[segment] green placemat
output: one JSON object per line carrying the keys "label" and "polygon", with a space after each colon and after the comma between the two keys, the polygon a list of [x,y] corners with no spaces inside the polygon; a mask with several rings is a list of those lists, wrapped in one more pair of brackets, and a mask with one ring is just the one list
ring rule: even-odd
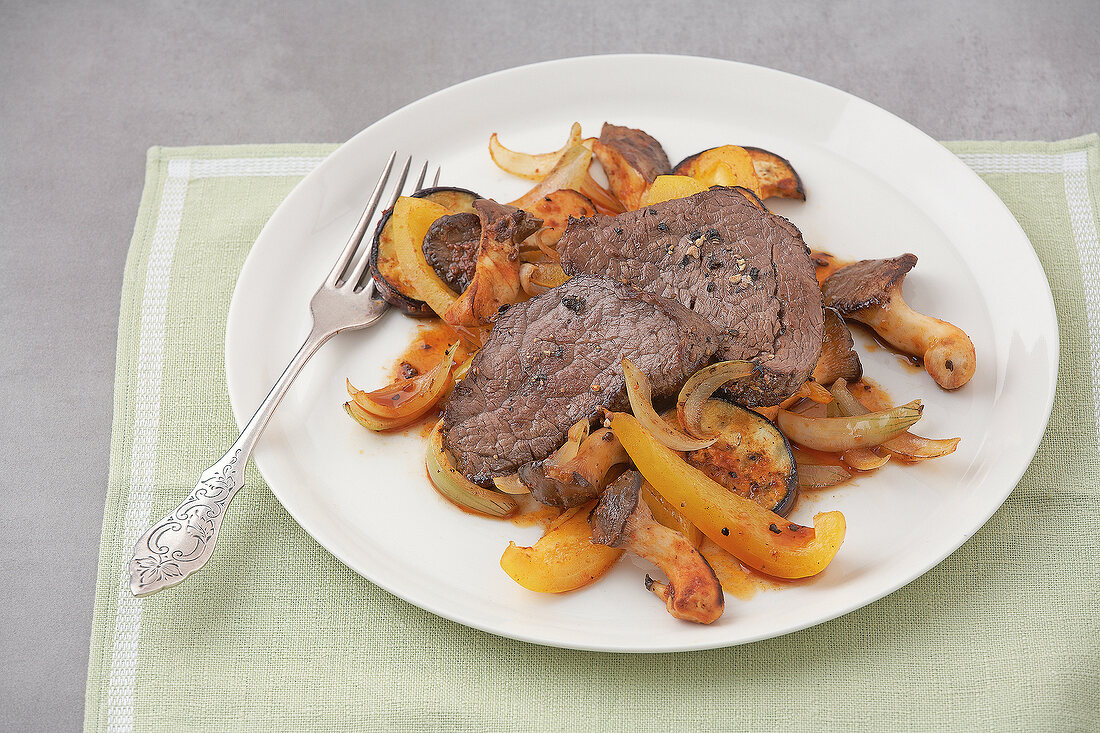
{"label": "green placemat", "polygon": [[1100,566],[1098,562],[1100,451],[1100,250],[1097,219],[1100,139],[1091,136],[1055,143],[964,142],[947,145],[986,179],[1022,223],[1046,270],[1061,322],[1061,373],[1051,425],[1029,470],[1002,508],[965,546],[919,580],[868,607],[803,632],[730,649],[662,655],[604,654],[558,650],[504,639],[435,617],[384,592],[333,559],[288,516],[250,465],[246,490],[234,501],[216,558],[182,588],[141,600],[130,597],[123,572],[135,538],[193,487],[197,475],[237,436],[225,389],[221,335],[237,273],[265,221],[299,179],[335,147],[330,145],[153,148],[122,290],[110,476],[100,553],[86,707],[86,730],[412,730],[848,730],[1100,730]]}

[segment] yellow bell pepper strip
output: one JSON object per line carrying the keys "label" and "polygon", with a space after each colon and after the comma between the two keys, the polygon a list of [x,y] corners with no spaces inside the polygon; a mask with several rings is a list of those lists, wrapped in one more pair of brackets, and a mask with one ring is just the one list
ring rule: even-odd
{"label": "yellow bell pepper strip", "polygon": [[568,511],[531,547],[520,547],[511,541],[503,554],[500,563],[503,570],[520,585],[532,591],[548,593],[562,593],[586,586],[607,572],[622,555],[623,550],[593,543],[588,517],[597,502],[593,500],[581,507]]}
{"label": "yellow bell pepper strip", "polygon": [[631,415],[624,413],[611,413],[611,427],[635,465],[649,484],[710,539],[751,568],[776,577],[792,579],[811,576],[820,572],[830,563],[842,544],[845,533],[845,519],[839,511],[819,513],[814,518],[814,527],[800,526],[723,487],[686,462],[675,452],[661,444]]}
{"label": "yellow bell pepper strip", "polygon": [[394,250],[399,265],[403,272],[407,273],[416,298],[424,301],[438,315],[442,316],[458,297],[439,277],[425,259],[422,248],[424,238],[430,226],[438,219],[451,213],[448,209],[425,198],[399,197],[392,211]]}
{"label": "yellow bell pepper strip", "polygon": [[649,186],[642,196],[640,208],[674,199],[684,198],[707,190],[708,186],[689,176],[671,175],[660,175]]}

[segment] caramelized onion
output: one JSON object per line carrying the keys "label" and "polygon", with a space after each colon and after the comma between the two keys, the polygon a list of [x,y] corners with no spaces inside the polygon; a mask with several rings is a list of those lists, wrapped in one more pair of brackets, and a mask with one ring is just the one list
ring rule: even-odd
{"label": "caramelized onion", "polygon": [[479,486],[467,480],[453,465],[442,444],[441,432],[442,420],[433,429],[429,437],[426,465],[429,478],[434,488],[447,499],[461,507],[492,516],[503,517],[513,512],[518,505],[515,499],[499,492]]}
{"label": "caramelized onion", "polygon": [[489,152],[494,162],[504,171],[529,180],[540,181],[552,170],[564,153],[582,141],[581,125],[574,121],[569,136],[563,147],[556,151],[540,154],[526,154],[510,150],[501,144],[496,133],[491,134],[489,144]]}
{"label": "caramelized onion", "polygon": [[456,382],[461,380],[465,377],[469,370],[476,352],[469,356],[456,368],[452,371],[453,378]]}
{"label": "caramelized onion", "polygon": [[870,412],[864,415],[847,417],[809,417],[780,409],[777,418],[778,426],[789,439],[813,449],[830,452],[842,452],[855,448],[865,448],[880,444],[904,432],[921,418],[922,408],[918,400],[908,404],[877,412]]}
{"label": "caramelized onion", "polygon": [[[891,454],[908,461],[928,460],[948,455],[955,450],[961,438],[937,439],[928,439],[907,431],[883,443],[881,447]],[[843,415],[852,416],[864,415],[870,411],[850,392],[844,379],[837,379],[831,390],[835,400],[836,409]]]}
{"label": "caramelized onion", "polygon": [[799,462],[797,468],[799,487],[803,489],[810,489],[825,488],[839,484],[849,479],[851,474],[843,467],[838,465],[826,465],[806,464]]}
{"label": "caramelized onion", "polygon": [[680,423],[689,434],[698,438],[717,438],[722,426],[716,426],[711,433],[703,429],[702,422],[704,407],[717,389],[728,382],[748,376],[754,369],[753,363],[745,361],[724,361],[703,368],[690,377],[681,390],[677,402],[677,415]]}
{"label": "caramelized onion", "polygon": [[566,463],[574,459],[578,454],[581,443],[588,437],[590,430],[590,422],[586,419],[582,419],[573,424],[568,431],[566,442],[547,458],[542,463],[544,471],[548,468]]}
{"label": "caramelized onion", "polygon": [[362,426],[372,431],[379,432],[406,427],[416,421],[418,417],[398,419],[380,417],[365,410],[352,400],[344,404],[345,412]]}
{"label": "caramelized onion", "polygon": [[661,443],[672,450],[686,451],[699,450],[710,446],[717,441],[717,435],[707,439],[696,438],[676,429],[658,415],[652,406],[652,389],[648,378],[627,359],[623,359],[622,366],[626,383],[627,392],[634,417]]}
{"label": "caramelized onion", "polygon": [[380,389],[369,392],[356,389],[348,379],[346,383],[348,393],[357,405],[365,411],[381,418],[392,419],[418,418],[434,406],[452,385],[451,369],[454,363],[453,358],[459,346],[457,341],[448,347],[440,361],[430,371],[409,379],[399,380]]}
{"label": "caramelized onion", "polygon": [[563,154],[554,167],[541,182],[517,200],[513,201],[511,205],[523,209],[530,207],[539,199],[558,190],[571,189],[583,194],[591,200],[599,212],[605,214],[618,214],[625,210],[621,203],[592,179],[588,171],[592,158],[592,150],[582,142],[572,147]]}
{"label": "caramelized onion", "polygon": [[844,452],[840,458],[848,465],[857,470],[864,471],[874,470],[886,464],[889,460],[889,455],[883,456],[879,455],[869,448],[855,448]]}
{"label": "caramelized onion", "polygon": [[493,478],[493,483],[498,490],[506,494],[515,495],[521,495],[530,493],[530,489],[520,481],[518,474],[511,474],[506,476]]}
{"label": "caramelized onion", "polygon": [[929,439],[908,432],[906,432],[883,444],[882,447],[891,454],[907,461],[915,461],[932,459],[942,457],[954,453],[961,438],[937,439]]}
{"label": "caramelized onion", "polygon": [[523,263],[520,268],[520,278],[521,286],[526,293],[532,296],[541,294],[552,288],[565,283],[569,278],[564,272],[560,264],[543,262],[541,263]]}

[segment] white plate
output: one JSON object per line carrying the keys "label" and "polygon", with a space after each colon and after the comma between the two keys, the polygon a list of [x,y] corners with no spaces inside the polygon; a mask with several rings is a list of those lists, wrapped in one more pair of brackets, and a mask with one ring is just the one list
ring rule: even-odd
{"label": "white plate", "polygon": [[977,176],[939,144],[893,115],[844,92],[779,71],[713,59],[645,55],[576,58],[511,69],[451,87],[398,110],[355,136],[301,182],[274,214],[244,264],[229,312],[226,347],[227,381],[236,420],[243,425],[308,331],[307,300],[334,260],[390,150],[413,153],[443,164],[442,184],[466,187],[502,201],[514,199],[529,185],[497,170],[486,152],[491,131],[516,150],[543,151],[560,145],[574,119],[595,135],[604,120],[644,129],[661,141],[674,162],[704,148],[727,143],[761,146],[789,158],[805,180],[808,202],[768,202],[800,227],[808,243],[847,258],[892,256],[909,250],[921,258],[905,287],[912,305],[959,324],[975,341],[979,367],[973,381],[957,393],[944,393],[923,373],[899,368],[890,354],[861,350],[867,372],[901,401],[922,397],[927,408],[918,432],[934,437],[963,436],[958,452],[947,458],[910,467],[891,466],[838,491],[801,501],[792,519],[809,524],[815,511],[839,508],[847,518],[847,539],[832,565],[814,582],[760,594],[744,603],[730,597],[723,619],[709,627],[675,621],[643,587],[643,563],[627,559],[590,588],[557,597],[527,592],[504,575],[498,559],[510,539],[528,545],[541,531],[465,514],[441,499],[426,482],[421,437],[370,435],[343,413],[345,376],[360,386],[377,386],[416,326],[413,320],[393,311],[376,328],[338,337],[315,356],[276,412],[254,458],[275,495],[308,533],[352,569],[417,606],[467,625],[509,637],[554,646],[613,651],[668,651],[727,646],[789,633],[860,608],[917,578],[963,544],[1000,506],[1030,462],[1050,414],[1057,374],[1058,332],[1051,292],[1029,242],[1006,207]]}

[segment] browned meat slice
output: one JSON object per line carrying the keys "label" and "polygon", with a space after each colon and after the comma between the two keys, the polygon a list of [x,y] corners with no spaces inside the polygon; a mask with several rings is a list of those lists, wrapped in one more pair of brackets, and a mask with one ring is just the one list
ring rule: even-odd
{"label": "browned meat slice", "polygon": [[475,357],[467,375],[454,389],[443,414],[444,444],[451,452],[459,469],[472,481],[486,485],[493,477],[510,474],[525,464],[546,458],[564,442],[569,427],[580,419],[595,417],[601,407],[620,409],[627,404],[621,361],[627,357],[650,378],[655,396],[673,395],[687,378],[711,357],[717,345],[718,329],[679,304],[598,276],[580,276],[534,299],[508,308],[499,316],[487,342]]}
{"label": "browned meat slice", "polygon": [[607,174],[612,193],[629,209],[637,208],[647,187],[657,176],[669,173],[671,169],[667,155],[658,141],[641,130],[605,123],[601,131],[601,136],[594,146],[593,151]]}
{"label": "browned meat slice", "polygon": [[460,213],[442,217],[434,222],[428,229],[422,246],[427,262],[441,279],[453,290],[458,293],[463,292],[473,279],[482,228],[480,217],[474,213]]}
{"label": "browned meat slice", "polygon": [[806,381],[819,356],[823,334],[822,298],[807,248],[798,229],[787,220],[763,210],[736,189],[716,187],[687,198],[668,201],[614,217],[600,216],[572,221],[558,246],[566,273],[598,273],[679,302],[722,329],[719,359],[752,359],[760,366],[753,377],[739,382],[734,397],[749,406],[777,404]]}

